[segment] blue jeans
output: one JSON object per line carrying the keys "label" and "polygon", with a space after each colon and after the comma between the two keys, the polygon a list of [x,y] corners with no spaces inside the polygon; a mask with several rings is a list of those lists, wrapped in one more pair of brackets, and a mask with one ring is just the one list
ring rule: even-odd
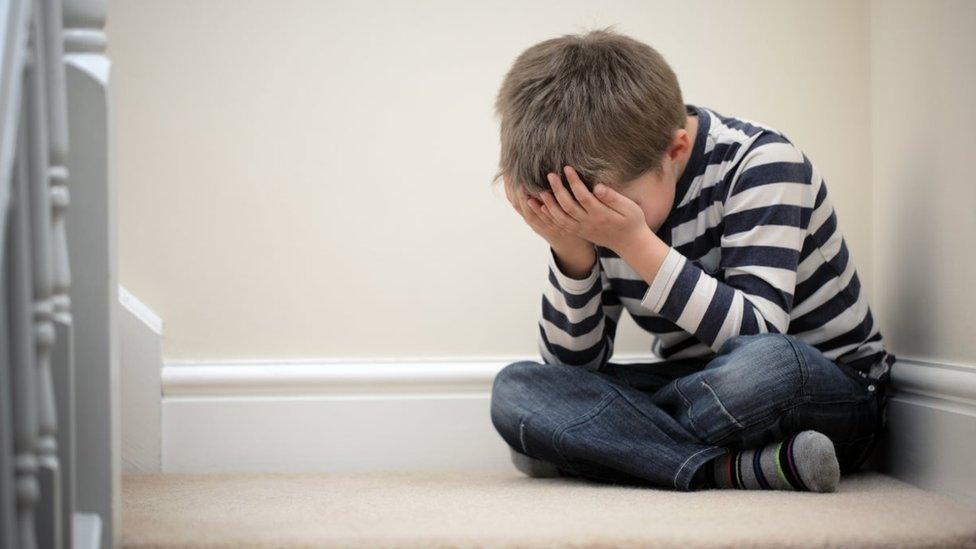
{"label": "blue jeans", "polygon": [[706,462],[733,449],[751,448],[783,439],[795,432],[813,428],[833,440],[842,474],[857,471],[873,450],[884,423],[885,390],[855,369],[826,358],[819,350],[787,334],[738,335],[726,341],[714,357],[627,365],[609,362],[597,372],[567,365],[522,361],[507,365],[494,378],[491,402],[491,419],[496,430],[513,449],[534,458],[553,463],[565,474],[604,482],[658,486],[687,491],[699,488],[691,484],[694,474]]}

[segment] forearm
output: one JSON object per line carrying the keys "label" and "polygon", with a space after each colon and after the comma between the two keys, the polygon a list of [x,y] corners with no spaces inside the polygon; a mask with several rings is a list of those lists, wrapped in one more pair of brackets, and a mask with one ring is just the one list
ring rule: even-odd
{"label": "forearm", "polygon": [[637,234],[627,242],[623,242],[614,251],[649,285],[653,283],[669,251],[670,247],[652,232],[648,226],[645,230]]}
{"label": "forearm", "polygon": [[601,271],[594,257],[594,264],[589,266],[589,271],[580,278],[572,278],[557,263],[555,249],[550,255],[548,279],[544,291],[539,329],[539,348],[545,362],[566,364],[591,368],[598,368],[608,355],[607,351],[606,332],[608,320],[603,309],[601,296],[602,288]]}

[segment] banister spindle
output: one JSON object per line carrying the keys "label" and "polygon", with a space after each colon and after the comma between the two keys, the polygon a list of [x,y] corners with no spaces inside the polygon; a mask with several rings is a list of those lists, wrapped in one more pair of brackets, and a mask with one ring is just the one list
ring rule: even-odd
{"label": "banister spindle", "polygon": [[[0,436],[0,548],[74,548],[72,533],[74,516],[81,517],[89,541],[98,536],[99,518],[93,514],[75,514],[74,435],[74,339],[71,309],[68,225],[86,224],[68,220],[69,134],[63,0],[0,0],[0,114],[0,285],[0,405]],[[82,0],[84,10],[104,13],[104,2]],[[101,455],[93,457],[99,468],[109,461]],[[99,515],[107,516],[111,509],[98,508]],[[90,423],[101,424],[102,417],[92,417]],[[99,376],[96,387],[108,387]]]}
{"label": "banister spindle", "polygon": [[45,19],[51,3],[39,0],[34,6],[32,26],[33,63],[25,75],[27,84],[24,99],[28,106],[28,118],[25,122],[29,138],[29,187],[31,230],[31,250],[33,285],[33,307],[38,429],[37,449],[38,475],[41,499],[37,511],[37,531],[39,544],[43,547],[61,547],[60,494],[60,472],[58,464],[57,417],[51,361],[55,339],[53,289],[54,281],[49,160],[50,148],[48,78],[52,71],[50,65],[48,29]]}
{"label": "banister spindle", "polygon": [[[30,549],[36,547],[34,511],[40,496],[40,489],[37,476],[38,462],[36,454],[38,429],[36,401],[37,371],[34,357],[32,299],[33,294],[31,268],[32,263],[30,245],[29,162],[28,114],[27,101],[22,100],[14,170],[12,180],[12,203],[8,228],[7,271],[6,275],[11,375],[11,394],[14,412],[14,459],[18,547]],[[22,98],[30,92],[26,78],[33,71],[34,53],[33,25],[25,55]]]}

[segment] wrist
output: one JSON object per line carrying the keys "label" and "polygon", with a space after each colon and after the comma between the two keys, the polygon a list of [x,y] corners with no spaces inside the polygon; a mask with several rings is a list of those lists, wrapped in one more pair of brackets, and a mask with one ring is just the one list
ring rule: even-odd
{"label": "wrist", "polygon": [[616,244],[612,249],[617,255],[623,259],[645,253],[656,248],[656,244],[663,245],[663,242],[646,225],[641,229],[636,231]]}
{"label": "wrist", "polygon": [[594,249],[593,245],[588,241],[577,238],[571,238],[573,239],[555,240],[549,242],[551,248],[555,251],[573,255],[579,255]]}
{"label": "wrist", "polygon": [[591,272],[597,259],[596,250],[588,243],[582,246],[578,245],[573,246],[561,247],[558,245],[550,244],[557,268],[562,273],[573,279],[579,280],[586,279]]}
{"label": "wrist", "polygon": [[556,255],[562,258],[569,259],[576,262],[583,262],[588,259],[595,259],[596,251],[592,244],[586,241],[576,241],[568,243],[558,242],[550,243],[550,247]]}

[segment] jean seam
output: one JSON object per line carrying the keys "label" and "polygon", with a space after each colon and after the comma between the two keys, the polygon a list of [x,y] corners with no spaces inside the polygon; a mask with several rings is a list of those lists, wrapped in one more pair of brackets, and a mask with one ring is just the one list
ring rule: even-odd
{"label": "jean seam", "polygon": [[[678,485],[677,480],[687,465],[689,461],[701,454],[705,452],[711,451],[720,447],[714,446],[709,446],[696,452],[684,460],[677,470],[673,478],[672,483],[676,489],[681,489]],[[722,452],[727,452],[724,448]]]}
{"label": "jean seam", "polygon": [[[742,432],[771,418],[777,414],[775,410],[766,413],[760,416],[751,418],[746,422],[739,421],[729,412],[710,385],[702,379],[702,384],[710,391],[722,410],[734,423],[710,435],[713,440],[720,440],[734,432],[737,427]],[[810,400],[805,393],[806,384],[809,378],[807,371],[808,366],[805,360],[788,334],[780,334],[789,345],[796,358],[800,380],[800,387],[790,398],[783,401],[798,400],[779,412],[782,416],[791,413],[797,406]],[[860,402],[852,401],[848,403]],[[689,420],[691,419],[689,412]]]}
{"label": "jean seam", "polygon": [[610,391],[602,397],[600,401],[589,411],[575,418],[568,420],[555,428],[550,442],[553,448],[564,462],[569,463],[569,461],[564,454],[562,448],[562,442],[563,434],[569,429],[576,426],[581,425],[592,419],[608,406],[611,402],[621,395],[616,389],[611,386],[612,391]]}
{"label": "jean seam", "polygon": [[527,453],[525,438],[525,423],[524,419],[520,420],[519,434],[519,438],[523,453]]}
{"label": "jean seam", "polygon": [[797,347],[791,336],[787,334],[783,334],[785,339],[788,343],[793,351],[798,363],[801,383],[800,384],[799,394],[804,395],[809,377],[808,370],[810,368],[802,354]]}
{"label": "jean seam", "polygon": [[675,390],[684,403],[687,419],[697,434],[702,431],[694,420],[691,413],[692,403],[681,390],[678,383],[679,380],[674,380],[674,386]]}
{"label": "jean seam", "polygon": [[[592,410],[579,417],[564,423],[555,430],[553,436],[553,446],[562,460],[568,464],[572,462],[564,454],[562,446],[562,440],[567,430],[583,425],[596,417],[613,402],[619,398],[623,400],[629,406],[642,416],[649,420],[654,420],[628,399],[626,395],[616,387],[610,386],[612,392],[607,394]],[[717,446],[709,445],[686,458],[678,468],[672,480],[674,487],[680,489],[677,483],[678,478],[692,459],[705,452],[719,450],[725,452],[726,450]]]}
{"label": "jean seam", "polygon": [[[678,478],[684,469],[691,460],[704,452],[718,448],[724,452],[725,450],[719,447],[710,444],[709,446],[693,454],[684,460],[676,472],[672,480],[673,485],[677,488],[680,489],[677,483]],[[641,415],[653,422],[655,419],[649,416],[642,410],[627,398],[625,394],[614,388],[626,403]],[[688,401],[675,383],[675,388],[683,400]],[[691,422],[691,417],[689,412],[689,419]],[[690,411],[690,404],[688,408]]]}
{"label": "jean seam", "polygon": [[718,404],[721,410],[733,423],[735,425],[739,427],[743,427],[740,421],[734,417],[731,413],[726,407],[712,387],[708,384],[706,380],[702,379],[701,383],[712,395]]}

